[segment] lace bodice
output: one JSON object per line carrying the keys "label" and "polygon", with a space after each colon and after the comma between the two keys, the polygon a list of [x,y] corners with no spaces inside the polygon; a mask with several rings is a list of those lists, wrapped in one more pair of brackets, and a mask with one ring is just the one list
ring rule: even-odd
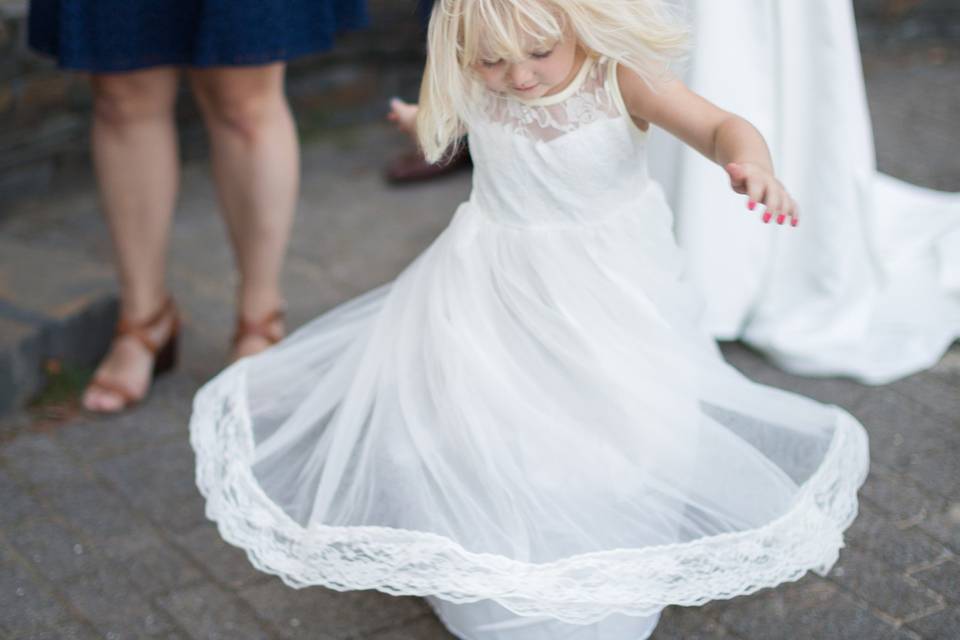
{"label": "lace bodice", "polygon": [[597,222],[626,208],[636,208],[648,190],[645,144],[646,136],[631,119],[621,97],[616,75],[616,63],[606,58],[588,58],[571,84],[561,93],[530,101],[491,92],[486,93],[481,117],[470,125],[469,142],[475,163],[474,186],[471,202],[491,218],[504,224],[546,226]]}

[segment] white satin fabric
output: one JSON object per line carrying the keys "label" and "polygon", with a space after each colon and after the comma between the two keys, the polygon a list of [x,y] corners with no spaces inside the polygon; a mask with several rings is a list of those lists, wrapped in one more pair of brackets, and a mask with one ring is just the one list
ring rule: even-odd
{"label": "white satin fabric", "polygon": [[226,540],[246,549],[254,564],[296,586],[315,585],[427,596],[451,631],[468,640],[639,640],[649,635],[663,606],[728,598],[798,578],[811,569],[824,575],[836,561],[868,467],[867,434],[844,410],[752,382],[724,362],[713,340],[699,329],[697,296],[682,280],[683,265],[662,191],[646,174],[646,137],[625,113],[612,62],[589,59],[567,91],[527,104],[493,94],[469,130],[475,166],[473,193],[437,240],[393,281],[314,320],[278,346],[234,365],[205,386],[196,397],[190,432],[208,512]]}
{"label": "white satin fabric", "polygon": [[718,339],[742,339],[786,369],[804,375],[846,375],[866,383],[881,384],[934,365],[960,333],[960,196],[916,187],[878,173],[851,2],[845,0],[685,0],[694,26],[694,46],[687,70],[687,82],[695,92],[754,123],[770,143],[778,173],[801,206],[802,220],[798,229],[764,225],[744,208],[744,197],[733,193],[722,170],[659,130],[651,136],[651,173],[663,186],[675,214],[677,239],[686,252],[690,277],[705,299],[705,326]]}

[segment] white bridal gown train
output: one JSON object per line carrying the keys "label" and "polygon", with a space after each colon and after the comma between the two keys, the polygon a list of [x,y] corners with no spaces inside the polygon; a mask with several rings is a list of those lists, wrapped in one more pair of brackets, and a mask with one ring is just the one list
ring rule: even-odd
{"label": "white bridal gown train", "polygon": [[475,187],[440,236],[393,281],[324,314],[272,349],[234,364],[205,386],[195,400],[190,433],[208,513],[226,540],[246,549],[253,563],[296,587],[311,585],[427,596],[446,626],[464,640],[641,640],[651,633],[661,610],[669,604],[694,605],[796,580],[810,570],[825,574],[836,561],[868,467],[867,434],[845,410],[750,381],[722,360],[714,340],[699,327],[697,296],[682,279],[683,263],[672,233],[672,216],[661,189],[647,174],[647,137],[625,113],[612,61],[588,59],[566,91],[526,103],[494,94],[469,127]]}
{"label": "white bridal gown train", "polygon": [[852,4],[847,0],[685,0],[695,29],[686,80],[694,91],[755,123],[770,143],[779,175],[800,204],[803,222],[795,229],[763,225],[744,209],[743,197],[730,192],[721,169],[659,130],[651,136],[651,173],[663,186],[675,214],[678,243],[686,252],[689,276],[706,300],[705,327],[718,339],[742,339],[788,370],[807,375],[841,375],[878,385],[934,365],[960,334],[960,195],[916,187],[877,172]]}

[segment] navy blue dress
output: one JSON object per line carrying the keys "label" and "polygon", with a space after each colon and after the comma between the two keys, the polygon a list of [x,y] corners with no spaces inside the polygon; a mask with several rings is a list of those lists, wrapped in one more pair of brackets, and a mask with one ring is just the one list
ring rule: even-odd
{"label": "navy blue dress", "polygon": [[330,48],[335,34],[341,31],[365,26],[367,19],[365,0],[31,0],[29,15],[29,44],[38,51],[56,57],[61,67],[96,72],[126,71],[161,65],[202,67],[232,65],[256,65],[285,60]]}

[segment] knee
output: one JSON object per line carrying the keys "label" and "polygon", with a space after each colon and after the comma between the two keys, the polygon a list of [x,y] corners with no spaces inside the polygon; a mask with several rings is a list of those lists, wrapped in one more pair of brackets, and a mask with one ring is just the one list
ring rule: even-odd
{"label": "knee", "polygon": [[274,91],[262,90],[236,90],[222,88],[216,91],[198,91],[198,101],[209,125],[226,129],[250,142],[255,142],[272,119],[281,116],[285,109],[285,101],[282,94],[276,95]]}
{"label": "knee", "polygon": [[100,79],[93,82],[94,108],[94,116],[101,122],[116,126],[123,126],[159,117],[167,117],[172,113],[173,103],[173,96],[164,95],[145,87],[141,83],[117,79]]}

